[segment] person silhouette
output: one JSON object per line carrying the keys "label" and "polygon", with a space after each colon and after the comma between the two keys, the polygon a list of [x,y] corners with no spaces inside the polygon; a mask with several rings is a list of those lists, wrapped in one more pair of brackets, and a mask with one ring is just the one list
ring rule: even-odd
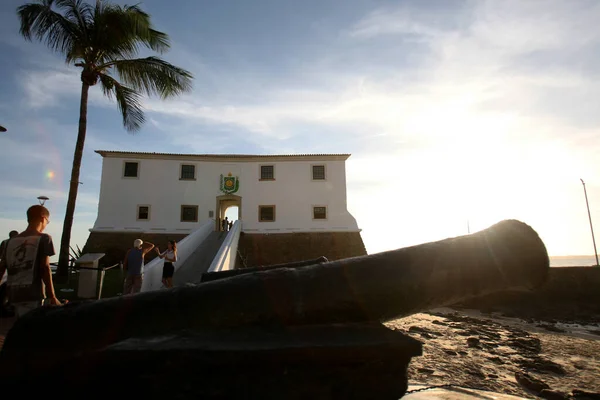
{"label": "person silhouette", "polygon": [[57,298],[55,293],[50,266],[50,257],[55,254],[52,237],[44,232],[50,221],[50,213],[48,209],[40,205],[33,205],[27,211],[27,219],[28,225],[26,230],[8,240],[4,247],[3,256],[0,262],[0,276],[8,272],[7,283],[10,303],[14,306],[17,318],[34,309],[43,305],[45,300],[49,305],[58,306],[63,305]]}

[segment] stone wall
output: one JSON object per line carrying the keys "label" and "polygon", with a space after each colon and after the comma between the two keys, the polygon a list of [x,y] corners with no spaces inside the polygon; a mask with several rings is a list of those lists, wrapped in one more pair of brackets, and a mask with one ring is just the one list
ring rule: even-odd
{"label": "stone wall", "polygon": [[[303,232],[301,233],[269,234],[258,234],[242,233],[239,240],[238,251],[245,260],[247,267],[254,267],[264,265],[269,265],[313,259],[324,255],[329,261],[365,255],[367,254],[363,241],[359,232]],[[238,258],[238,268],[240,262]]]}
{"label": "stone wall", "polygon": [[[187,236],[187,234],[144,233],[134,232],[91,232],[89,237],[83,249],[83,253],[105,253],[105,255],[100,261],[103,266],[110,266],[122,261],[128,249],[132,248],[134,240],[138,238],[152,243],[158,246],[161,251],[165,249],[169,240],[174,240],[177,242]],[[145,262],[147,263],[157,256],[153,250],[145,256]]]}
{"label": "stone wall", "polygon": [[494,294],[459,304],[460,307],[477,309],[488,312],[501,311],[506,315],[524,318],[545,319],[552,319],[576,322],[600,322],[600,267],[552,267],[550,271],[548,280],[544,286],[533,292],[507,292]]}

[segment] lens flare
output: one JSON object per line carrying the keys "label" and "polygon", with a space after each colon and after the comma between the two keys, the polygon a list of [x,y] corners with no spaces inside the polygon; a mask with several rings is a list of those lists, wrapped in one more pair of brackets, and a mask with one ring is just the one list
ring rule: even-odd
{"label": "lens flare", "polygon": [[55,175],[54,171],[49,171],[46,173],[46,177],[50,180],[52,180],[55,176]]}

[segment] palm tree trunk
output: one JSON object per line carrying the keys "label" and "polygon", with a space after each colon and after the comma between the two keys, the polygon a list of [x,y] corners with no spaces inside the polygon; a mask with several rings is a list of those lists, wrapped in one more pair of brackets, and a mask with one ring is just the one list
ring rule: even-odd
{"label": "palm tree trunk", "polygon": [[89,85],[82,82],[81,98],[80,103],[80,112],[78,134],[75,149],[67,204],[60,247],[58,268],[56,273],[58,280],[64,282],[68,274],[69,252],[70,240],[77,195],[78,191],[80,170],[83,153],[87,124],[87,109]]}

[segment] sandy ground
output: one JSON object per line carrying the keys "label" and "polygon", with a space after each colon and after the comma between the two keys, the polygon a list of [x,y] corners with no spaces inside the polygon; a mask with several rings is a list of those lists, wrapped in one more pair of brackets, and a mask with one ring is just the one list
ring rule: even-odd
{"label": "sandy ground", "polygon": [[387,327],[405,332],[423,343],[423,355],[412,359],[409,370],[409,382],[413,384],[420,383],[431,385],[454,384],[479,389],[488,390],[530,398],[538,397],[543,387],[556,393],[543,392],[546,398],[571,398],[578,390],[600,393],[600,323],[585,326],[555,322],[525,321],[515,318],[507,318],[497,314],[483,315],[477,311],[463,310],[459,312],[449,309],[439,309],[388,322]]}

